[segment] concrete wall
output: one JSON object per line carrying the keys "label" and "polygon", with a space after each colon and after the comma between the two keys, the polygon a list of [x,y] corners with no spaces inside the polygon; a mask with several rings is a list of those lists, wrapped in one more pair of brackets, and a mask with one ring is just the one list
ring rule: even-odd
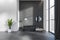
{"label": "concrete wall", "polygon": [[[39,2],[35,1],[37,2],[33,1],[35,2],[31,1],[32,2],[28,1],[29,2],[25,1],[21,1],[20,4],[20,20],[23,22],[20,22],[20,27],[23,26],[29,26],[34,24],[35,25],[39,25],[40,28],[43,28],[43,4],[42,3],[41,4],[39,0]],[[42,19],[42,21],[41,21],[37,23],[35,19],[36,19],[36,16],[40,16]],[[24,18],[28,18],[27,19],[25,22]]]}
{"label": "concrete wall", "polygon": [[[20,27],[23,26],[33,25],[33,6],[32,2],[28,2],[28,4],[25,2],[21,2],[20,7],[20,21],[23,21],[21,22],[20,23]],[[27,19],[26,20],[26,18],[27,18]]]}
{"label": "concrete wall", "polygon": [[[38,28],[43,28],[43,2],[36,2],[34,8],[34,13],[33,18],[34,16],[33,20],[34,18],[33,22],[34,20],[34,26],[35,24],[37,28],[40,27]],[[39,18],[40,16],[41,20],[39,22]],[[37,16],[37,20],[36,22],[36,18]]]}
{"label": "concrete wall", "polygon": [[0,31],[6,31],[8,29],[7,20],[8,19],[12,18],[13,22],[12,29],[12,31],[17,31],[18,30],[17,19],[16,21],[17,14],[16,16],[17,12],[17,0],[0,0]]}

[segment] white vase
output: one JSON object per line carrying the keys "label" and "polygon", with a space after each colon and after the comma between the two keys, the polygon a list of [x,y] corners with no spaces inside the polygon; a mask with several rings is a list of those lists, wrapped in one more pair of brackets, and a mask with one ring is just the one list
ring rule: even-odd
{"label": "white vase", "polygon": [[8,32],[11,32],[11,29],[8,29]]}

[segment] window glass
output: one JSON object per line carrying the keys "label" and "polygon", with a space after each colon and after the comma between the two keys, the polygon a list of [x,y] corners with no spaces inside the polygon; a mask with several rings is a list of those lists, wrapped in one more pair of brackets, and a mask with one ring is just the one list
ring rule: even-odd
{"label": "window glass", "polygon": [[50,32],[54,33],[54,20],[50,20]]}
{"label": "window glass", "polygon": [[53,7],[51,8],[50,9],[50,19],[54,19],[54,7]]}
{"label": "window glass", "polygon": [[54,33],[55,28],[54,25],[55,25],[54,22],[55,22],[54,19],[54,14],[55,16],[54,9],[55,11],[54,6],[55,8],[54,4],[54,0],[50,0],[50,10],[49,8],[50,12],[50,32]]}
{"label": "window glass", "polygon": [[51,8],[54,4],[54,0],[50,0],[50,6]]}

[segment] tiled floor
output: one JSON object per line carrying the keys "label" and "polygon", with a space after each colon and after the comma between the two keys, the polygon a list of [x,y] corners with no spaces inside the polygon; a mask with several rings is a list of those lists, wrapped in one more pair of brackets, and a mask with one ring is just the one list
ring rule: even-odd
{"label": "tiled floor", "polygon": [[54,37],[54,35],[50,34],[52,33],[44,32],[18,32],[10,33],[4,32],[0,32],[0,40],[55,40]]}

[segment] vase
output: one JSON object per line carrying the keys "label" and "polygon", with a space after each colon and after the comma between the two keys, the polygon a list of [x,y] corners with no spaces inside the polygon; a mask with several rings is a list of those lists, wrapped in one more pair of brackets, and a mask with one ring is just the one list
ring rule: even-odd
{"label": "vase", "polygon": [[8,29],[8,32],[11,32],[11,29]]}

